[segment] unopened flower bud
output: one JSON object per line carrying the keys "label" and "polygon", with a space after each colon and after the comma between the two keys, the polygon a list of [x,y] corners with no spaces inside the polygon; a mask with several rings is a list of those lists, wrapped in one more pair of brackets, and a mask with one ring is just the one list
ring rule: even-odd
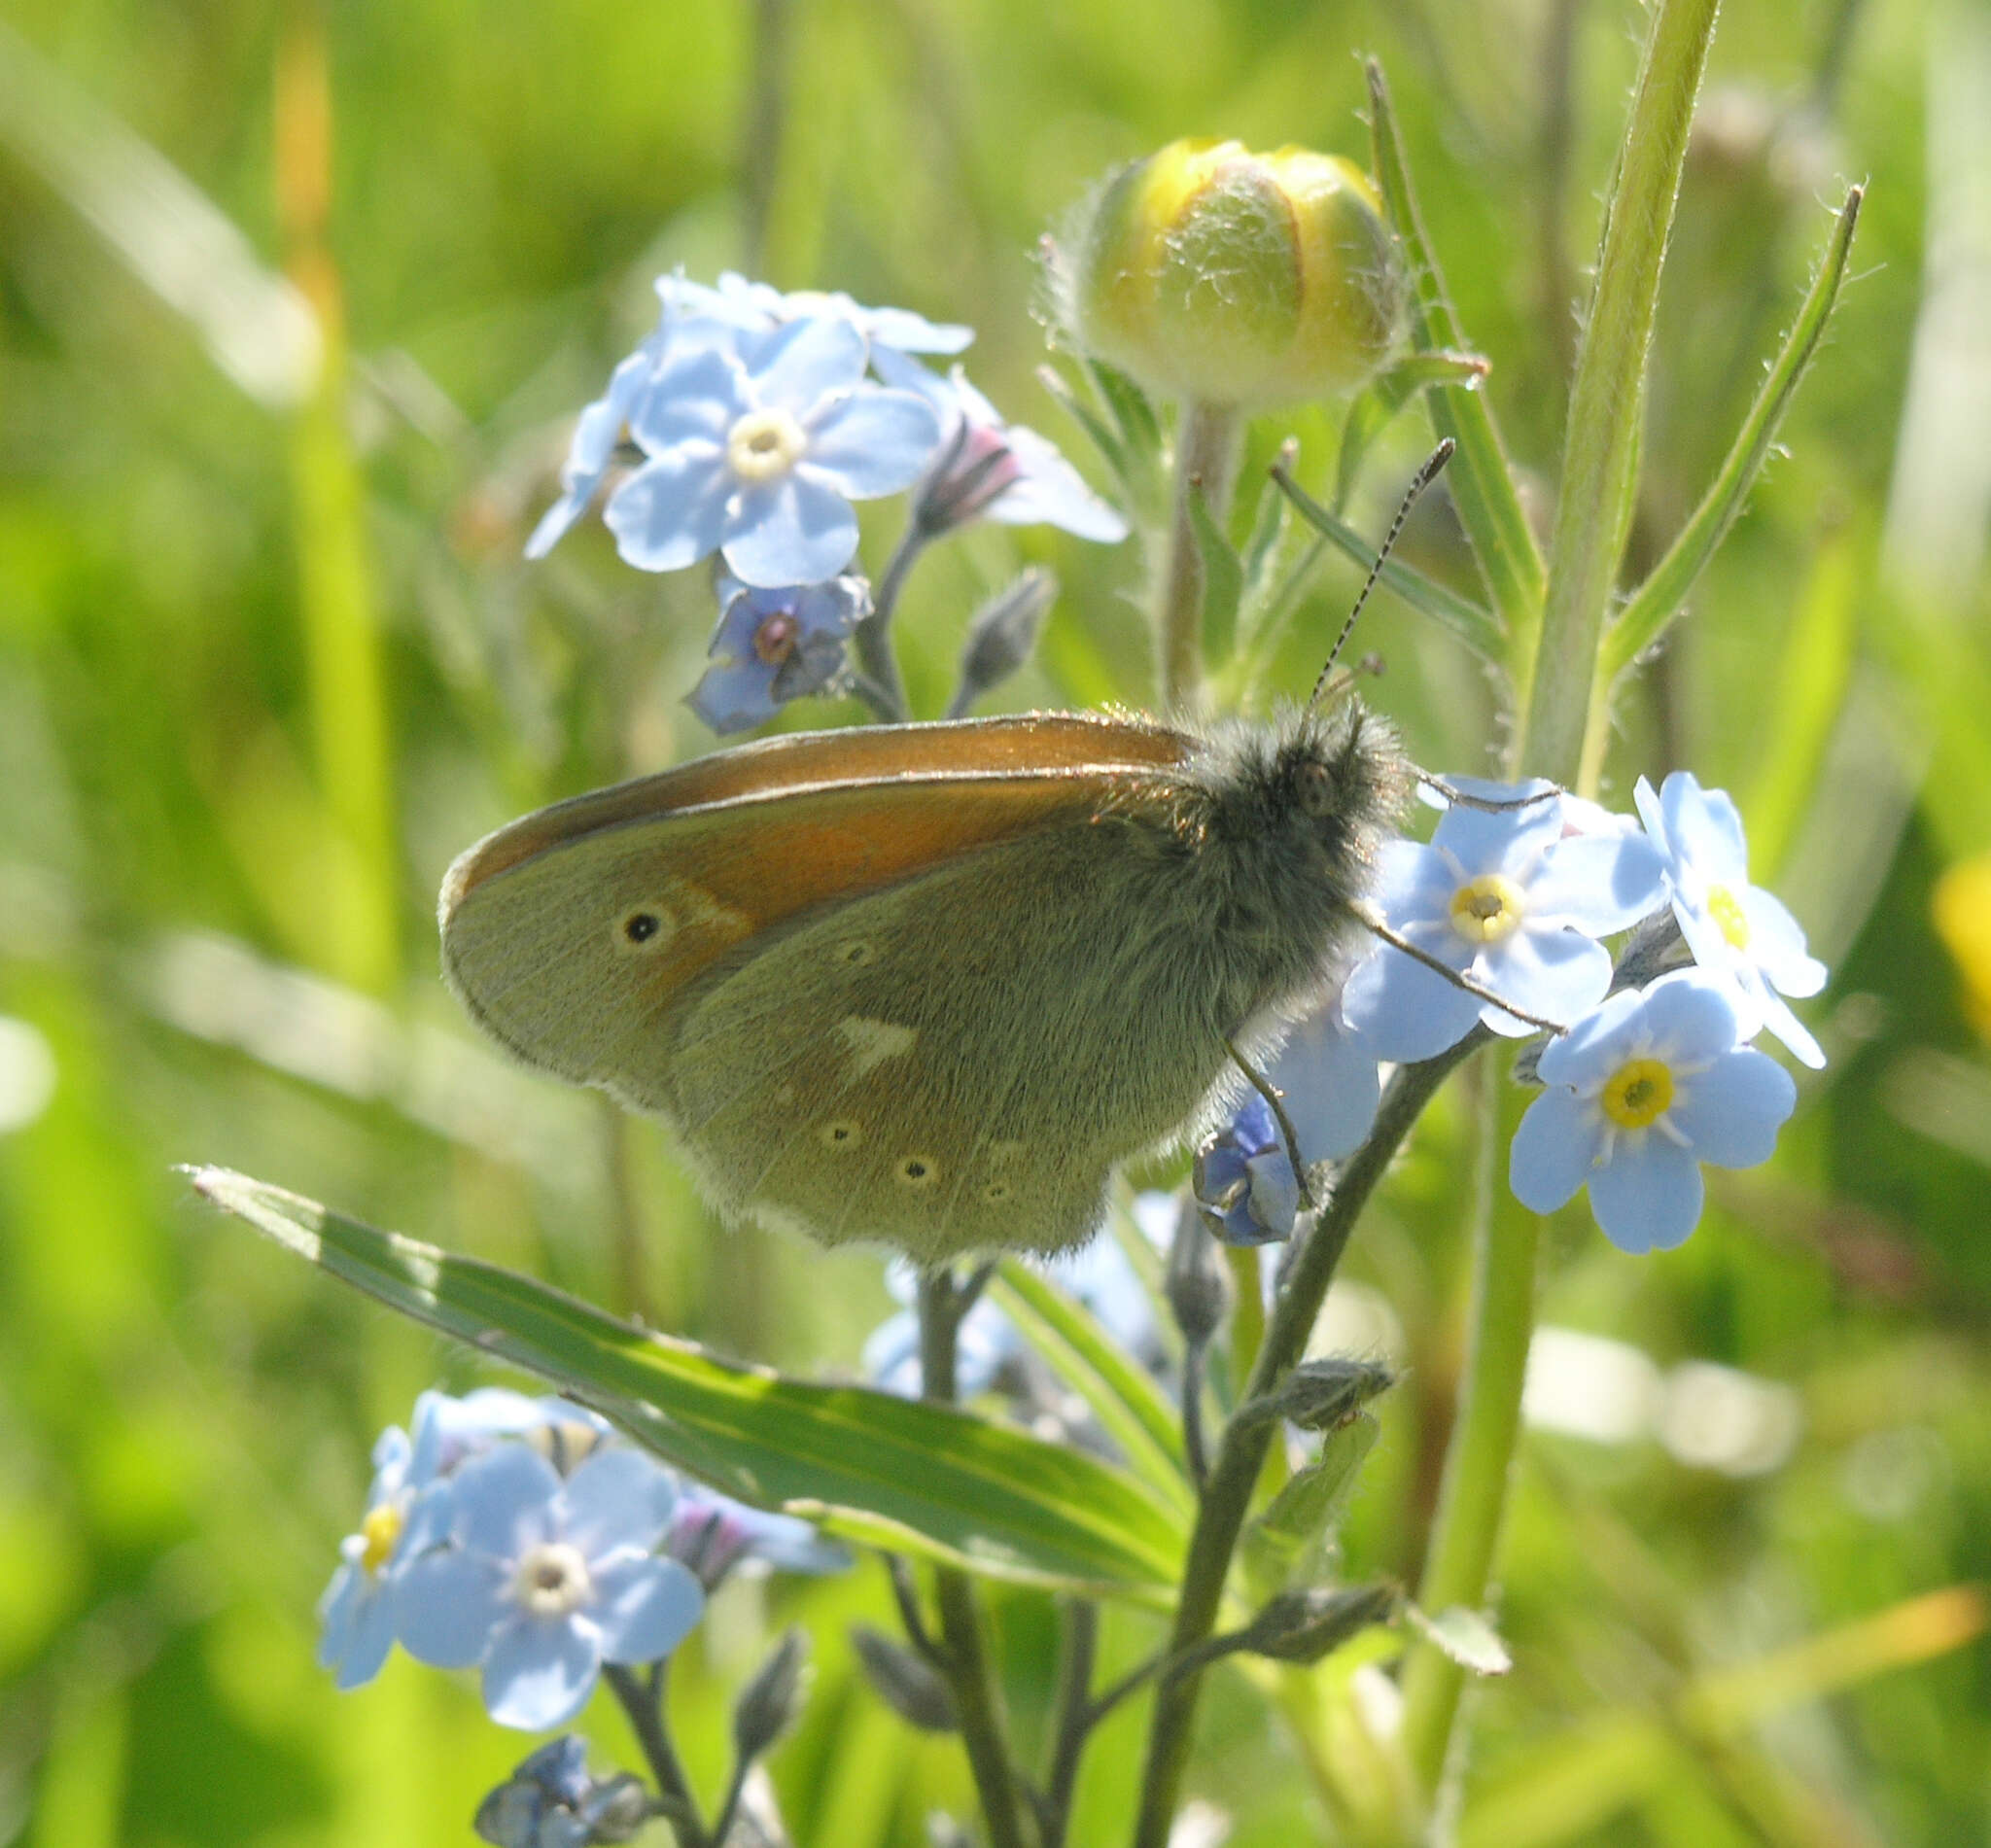
{"label": "unopened flower bud", "polygon": [[1110,178],[1073,226],[1060,280],[1065,323],[1082,347],[1126,371],[1158,396],[1256,407],[1339,394],[1358,384],[1386,358],[1398,331],[1406,298],[1406,270],[1371,182],[1348,160],[1294,147],[1257,156],[1236,141],[1178,140]]}
{"label": "unopened flower bud", "polygon": [[1249,1653],[1282,1661],[1306,1664],[1316,1662],[1365,1627],[1389,1621],[1401,1597],[1396,1586],[1385,1584],[1350,1588],[1318,1587],[1282,1594],[1266,1605],[1247,1626],[1240,1645]]}
{"label": "unopened flower bud", "polygon": [[1238,1410],[1237,1419],[1245,1423],[1280,1417],[1305,1430],[1326,1431],[1336,1429],[1355,1416],[1366,1404],[1393,1385],[1396,1377],[1386,1365],[1348,1358],[1327,1358],[1301,1363],[1271,1394],[1249,1401]]}
{"label": "unopened flower bud", "polygon": [[1193,1199],[1181,1200],[1174,1235],[1170,1244],[1165,1277],[1165,1295],[1176,1324],[1191,1346],[1205,1345],[1224,1323],[1233,1302],[1232,1280],[1215,1239],[1211,1237]]}
{"label": "unopened flower bud", "polygon": [[938,1674],[925,1659],[868,1625],[853,1625],[852,1640],[871,1687],[894,1713],[921,1731],[947,1732],[958,1729],[958,1715],[952,1692]]}
{"label": "unopened flower bud", "polygon": [[736,1751],[742,1762],[751,1761],[769,1749],[792,1722],[800,1708],[809,1648],[808,1634],[798,1626],[789,1627],[742,1691],[736,1704],[733,1725]]}
{"label": "unopened flower bud", "polygon": [[983,605],[973,617],[962,651],[959,708],[963,711],[975,698],[1013,675],[1029,658],[1043,619],[1056,599],[1059,587],[1056,575],[1032,566]]}

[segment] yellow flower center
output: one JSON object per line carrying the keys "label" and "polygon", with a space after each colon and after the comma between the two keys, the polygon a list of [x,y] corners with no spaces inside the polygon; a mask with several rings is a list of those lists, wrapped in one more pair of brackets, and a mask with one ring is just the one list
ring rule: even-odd
{"label": "yellow flower center", "polygon": [[1606,1116],[1617,1126],[1626,1129],[1645,1129],[1657,1120],[1673,1104],[1675,1089],[1671,1068],[1656,1059],[1644,1058],[1629,1061],[1618,1069],[1602,1089],[1601,1103]]}
{"label": "yellow flower center", "polygon": [[391,1557],[404,1524],[403,1511],[396,1503],[389,1501],[380,1504],[367,1513],[361,1523],[360,1532],[366,1544],[361,1558],[363,1568],[368,1576],[376,1575]]}
{"label": "yellow flower center", "polygon": [[1750,938],[1749,925],[1740,902],[1728,887],[1717,885],[1710,889],[1707,899],[1707,908],[1729,946],[1739,951],[1746,951]]}
{"label": "yellow flower center", "polygon": [[1485,874],[1456,889],[1450,904],[1450,923],[1459,935],[1475,943],[1496,942],[1510,935],[1519,925],[1526,906],[1521,889],[1500,874]]}
{"label": "yellow flower center", "polygon": [[786,475],[807,450],[808,435],[794,417],[786,410],[768,408],[749,412],[734,423],[727,436],[727,463],[734,475],[750,483],[761,483]]}

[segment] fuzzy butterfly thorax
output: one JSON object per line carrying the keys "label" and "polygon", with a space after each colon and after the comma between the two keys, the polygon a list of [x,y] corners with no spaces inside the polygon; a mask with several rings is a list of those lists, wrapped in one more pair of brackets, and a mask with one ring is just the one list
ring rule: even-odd
{"label": "fuzzy butterfly thorax", "polygon": [[1301,1003],[1355,927],[1350,912],[1403,806],[1409,775],[1392,729],[1349,697],[1323,711],[1189,730],[1130,716],[1058,714],[792,736],[740,749],[525,818],[472,849],[451,870],[441,900],[445,972],[478,1024],[525,1061],[665,1117],[716,1209],[837,1242],[882,1241],[927,1263],[975,1249],[1066,1249],[1097,1229],[1112,1165],[1198,1128],[1236,1079],[1228,1045]]}

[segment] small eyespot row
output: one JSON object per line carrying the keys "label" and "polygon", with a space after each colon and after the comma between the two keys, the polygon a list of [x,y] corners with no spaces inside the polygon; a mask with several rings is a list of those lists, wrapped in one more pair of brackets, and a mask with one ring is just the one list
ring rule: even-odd
{"label": "small eyespot row", "polygon": [[824,1125],[819,1132],[819,1138],[824,1146],[833,1149],[851,1149],[856,1147],[862,1138],[861,1125],[856,1119],[838,1119]]}
{"label": "small eyespot row", "polygon": [[876,947],[864,939],[844,940],[837,945],[834,954],[835,961],[850,967],[861,967],[869,965],[877,960]]}
{"label": "small eyespot row", "polygon": [[894,1176],[901,1185],[916,1189],[924,1189],[934,1185],[940,1177],[940,1166],[928,1156],[915,1154],[900,1158],[894,1168]]}
{"label": "small eyespot row", "polygon": [[1008,1181],[997,1180],[987,1183],[982,1190],[982,1199],[988,1203],[998,1204],[1008,1201],[1012,1196],[1014,1190]]}

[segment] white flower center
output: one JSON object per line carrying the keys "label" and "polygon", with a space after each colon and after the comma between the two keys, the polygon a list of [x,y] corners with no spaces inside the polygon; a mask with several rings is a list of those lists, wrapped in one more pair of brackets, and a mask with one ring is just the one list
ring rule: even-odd
{"label": "white flower center", "polygon": [[585,1557],[577,1548],[562,1541],[529,1549],[520,1560],[512,1587],[513,1599],[535,1618],[564,1618],[592,1599],[593,1590]]}
{"label": "white flower center", "polygon": [[727,462],[732,472],[743,481],[759,484],[786,475],[807,451],[809,435],[790,412],[777,408],[764,408],[747,412],[732,425],[726,438]]}

